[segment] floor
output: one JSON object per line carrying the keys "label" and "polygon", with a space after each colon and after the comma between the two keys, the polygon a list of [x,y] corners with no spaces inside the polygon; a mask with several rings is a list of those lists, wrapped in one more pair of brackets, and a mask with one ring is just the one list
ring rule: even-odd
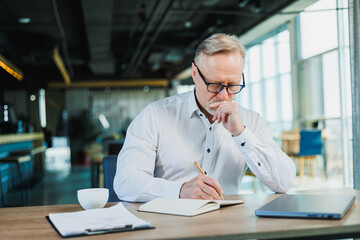
{"label": "floor", "polygon": [[[46,205],[69,204],[77,203],[77,190],[90,187],[90,166],[74,166],[68,171],[63,171],[59,170],[55,171],[47,171],[44,176],[42,180],[33,184],[30,188],[27,193],[27,205],[30,206]],[[11,206],[19,206],[21,203],[21,195],[20,191],[16,190],[8,193],[5,197],[5,201],[6,205]]]}

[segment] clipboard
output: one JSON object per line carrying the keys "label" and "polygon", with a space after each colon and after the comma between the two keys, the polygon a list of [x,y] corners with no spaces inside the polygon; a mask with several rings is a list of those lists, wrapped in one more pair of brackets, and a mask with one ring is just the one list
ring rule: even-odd
{"label": "clipboard", "polygon": [[106,229],[106,230],[97,229],[97,231],[85,231],[84,233],[80,234],[73,235],[69,236],[63,236],[56,227],[50,219],[49,216],[46,216],[47,221],[49,222],[53,229],[57,232],[60,237],[65,238],[77,237],[84,236],[88,236],[100,234],[116,233],[130,231],[134,231],[148,229],[154,229],[156,228],[152,226],[146,227],[141,227],[133,228],[132,225],[126,225],[125,227],[121,228]]}
{"label": "clipboard", "polygon": [[61,237],[64,238],[79,236],[87,236],[99,234],[115,233],[119,232],[132,231],[146,229],[154,229],[154,227],[148,222],[136,216],[127,210],[121,202],[111,207],[72,212],[56,213],[50,213],[46,218],[50,224]]}

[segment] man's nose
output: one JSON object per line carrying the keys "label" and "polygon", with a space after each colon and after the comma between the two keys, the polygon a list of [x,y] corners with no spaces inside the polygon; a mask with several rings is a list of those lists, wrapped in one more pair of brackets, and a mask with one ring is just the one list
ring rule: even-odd
{"label": "man's nose", "polygon": [[228,99],[228,94],[225,87],[217,94],[217,97],[222,101],[224,101]]}

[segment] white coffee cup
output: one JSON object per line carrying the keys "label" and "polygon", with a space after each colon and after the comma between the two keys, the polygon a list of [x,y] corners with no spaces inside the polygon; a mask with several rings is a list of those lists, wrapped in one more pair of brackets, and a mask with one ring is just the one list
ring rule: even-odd
{"label": "white coffee cup", "polygon": [[80,204],[85,210],[97,208],[103,208],[106,204],[108,200],[109,196],[109,192],[107,188],[89,188],[87,189],[82,189],[77,191],[77,197]]}

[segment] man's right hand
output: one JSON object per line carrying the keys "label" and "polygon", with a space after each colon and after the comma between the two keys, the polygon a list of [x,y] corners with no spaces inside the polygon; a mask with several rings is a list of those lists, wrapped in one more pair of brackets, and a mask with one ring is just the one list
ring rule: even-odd
{"label": "man's right hand", "polygon": [[181,188],[179,196],[181,197],[179,198],[201,199],[214,200],[219,200],[221,194],[222,196],[223,192],[222,188],[218,182],[214,179],[205,175],[199,175],[191,180],[191,181],[184,183]]}

